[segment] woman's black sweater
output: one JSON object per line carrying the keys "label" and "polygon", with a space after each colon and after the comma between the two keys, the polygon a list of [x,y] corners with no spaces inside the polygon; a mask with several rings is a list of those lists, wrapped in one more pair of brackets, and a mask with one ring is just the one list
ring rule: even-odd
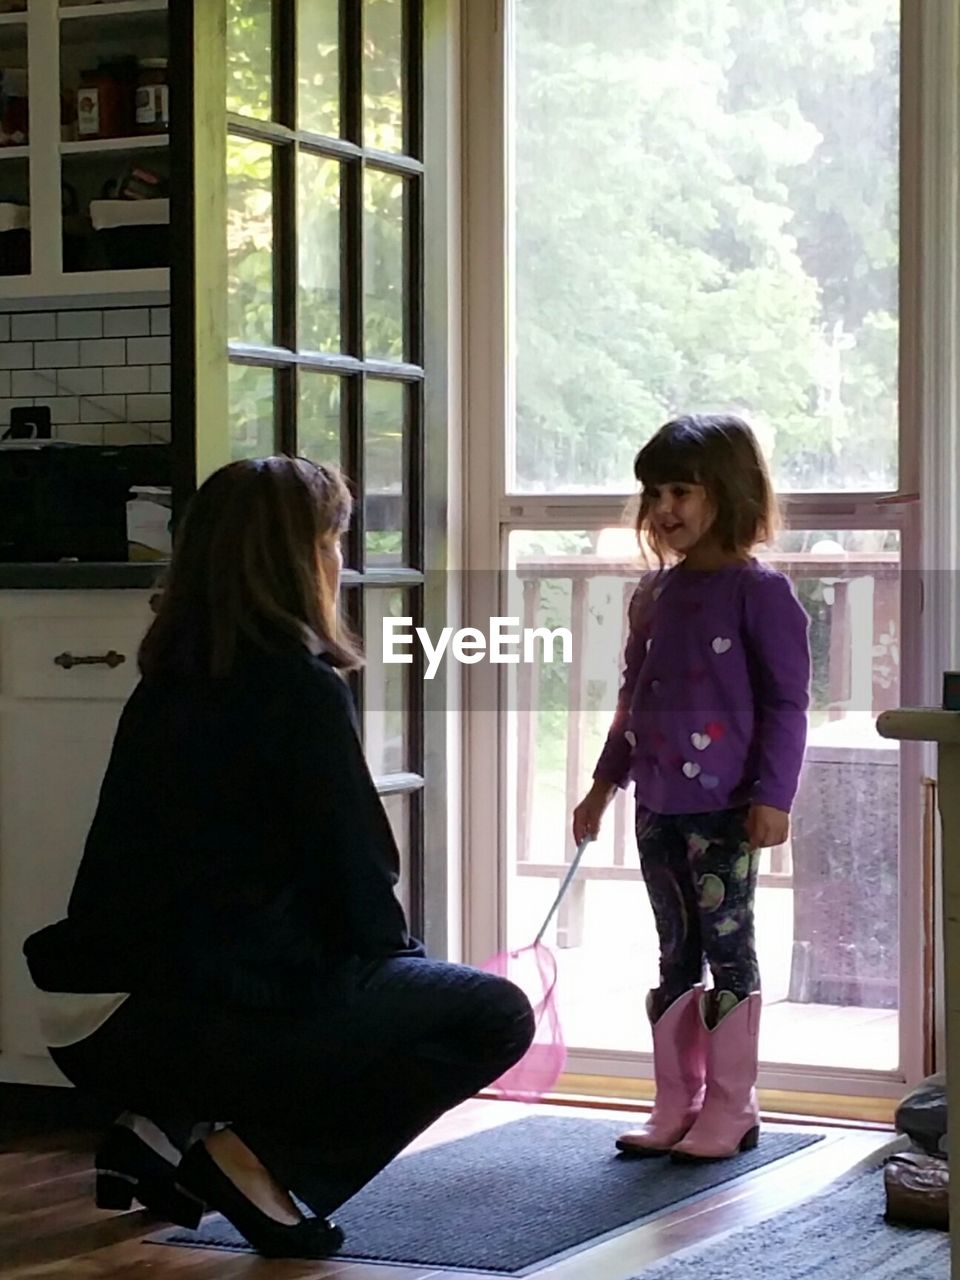
{"label": "woman's black sweater", "polygon": [[348,960],[424,954],[410,934],[394,890],[400,869],[396,844],[362,752],[351,691],[327,662],[298,647],[275,653],[248,653],[228,680],[144,677],[125,706],[65,919],[29,937],[23,948],[35,983],[44,991],[150,993],[269,1007],[302,1007]]}

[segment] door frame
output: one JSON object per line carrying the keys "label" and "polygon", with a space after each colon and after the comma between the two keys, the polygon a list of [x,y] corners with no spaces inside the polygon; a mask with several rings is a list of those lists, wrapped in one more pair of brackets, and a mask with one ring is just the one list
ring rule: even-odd
{"label": "door frame", "polygon": [[[901,101],[900,486],[896,495],[790,495],[783,500],[787,522],[798,527],[897,527],[901,532],[902,699],[906,704],[939,700],[939,672],[957,662],[960,603],[954,579],[960,545],[960,496],[957,491],[960,390],[957,241],[960,228],[957,170],[960,19],[941,5],[902,3]],[[474,620],[501,612],[498,585],[508,529],[598,528],[617,523],[630,495],[519,496],[506,492],[506,437],[513,419],[509,362],[513,338],[507,287],[514,249],[507,212],[512,184],[505,130],[511,107],[509,0],[468,0],[462,6],[464,57],[466,421],[465,474],[470,478],[465,500],[469,616]],[[495,713],[499,692],[498,668],[480,663],[467,669],[465,731],[472,746],[464,768],[465,840],[465,958],[477,963],[503,945],[507,882],[502,851],[506,846],[504,727]],[[922,1026],[924,954],[923,890],[919,878],[900,874],[901,928],[900,1071],[868,1074],[795,1066],[763,1070],[760,1083],[777,1090],[893,1097],[922,1076],[929,1049],[911,1027]],[[901,850],[917,847],[922,825],[923,781],[933,764],[922,748],[905,747],[901,755]],[[649,1055],[598,1052],[571,1055],[570,1070],[578,1075],[647,1077],[652,1073]],[[917,1008],[913,1021],[902,1013]]]}

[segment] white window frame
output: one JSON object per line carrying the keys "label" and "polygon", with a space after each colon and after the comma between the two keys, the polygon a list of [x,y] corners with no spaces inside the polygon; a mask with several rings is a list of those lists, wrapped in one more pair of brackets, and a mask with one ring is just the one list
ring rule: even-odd
{"label": "white window frame", "polygon": [[[792,495],[784,499],[786,520],[797,528],[900,528],[904,571],[901,604],[905,704],[938,703],[940,672],[958,663],[960,535],[960,332],[958,284],[960,113],[960,14],[953,5],[902,2],[900,397],[900,479],[897,493]],[[466,612],[474,620],[500,612],[496,589],[508,532],[519,529],[601,528],[619,524],[629,495],[517,495],[506,492],[506,447],[513,420],[510,383],[511,323],[508,292],[513,252],[507,206],[511,187],[505,127],[510,115],[510,0],[462,0],[464,183],[464,565],[468,582]],[[476,964],[503,945],[506,887],[502,857],[490,853],[506,847],[505,729],[497,712],[499,671],[481,663],[464,673],[464,956]],[[763,1071],[760,1084],[778,1090],[894,1097],[923,1074],[925,1048],[901,1014],[901,1067],[897,1072],[867,1074],[790,1066]],[[923,780],[934,764],[921,748],[903,747],[901,849],[917,846],[922,818]],[[649,1055],[597,1052],[571,1056],[568,1070],[579,1075],[649,1077]],[[901,947],[900,1008],[906,1012],[923,1000],[922,947]],[[901,874],[901,910],[910,937],[921,939],[922,904],[919,878]]]}

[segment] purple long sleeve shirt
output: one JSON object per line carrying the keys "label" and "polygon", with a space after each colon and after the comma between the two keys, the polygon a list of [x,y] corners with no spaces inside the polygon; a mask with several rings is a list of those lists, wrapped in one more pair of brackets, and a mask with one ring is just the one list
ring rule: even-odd
{"label": "purple long sleeve shirt", "polygon": [[796,794],[805,749],[810,678],[809,621],[786,576],[752,559],[706,573],[676,568],[639,587],[630,606],[630,626],[617,711],[593,777],[622,787],[635,780],[637,804],[654,813],[667,815],[716,811],[759,803],[789,812]]}

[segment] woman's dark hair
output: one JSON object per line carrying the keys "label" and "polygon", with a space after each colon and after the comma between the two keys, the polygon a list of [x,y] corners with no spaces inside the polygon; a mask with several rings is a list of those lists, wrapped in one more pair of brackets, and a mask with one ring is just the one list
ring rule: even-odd
{"label": "woman's dark hair", "polygon": [[713,530],[723,551],[741,555],[775,536],[778,521],[777,504],[764,458],[752,429],[741,418],[731,415],[686,415],[667,422],[635,457],[634,472],[642,487],[636,530],[654,550],[662,565],[667,557],[665,548],[660,545],[651,519],[656,489],[671,483],[701,484],[716,512]]}
{"label": "woman's dark hair", "polygon": [[138,652],[140,669],[146,675],[170,671],[222,678],[232,671],[241,644],[271,650],[297,641],[316,652],[323,650],[332,665],[346,669],[360,665],[358,648],[339,623],[332,565],[336,539],[349,525],[353,499],[337,471],[297,457],[281,456],[231,462],[208,477],[191,500],[176,538],[172,559],[154,619]]}

